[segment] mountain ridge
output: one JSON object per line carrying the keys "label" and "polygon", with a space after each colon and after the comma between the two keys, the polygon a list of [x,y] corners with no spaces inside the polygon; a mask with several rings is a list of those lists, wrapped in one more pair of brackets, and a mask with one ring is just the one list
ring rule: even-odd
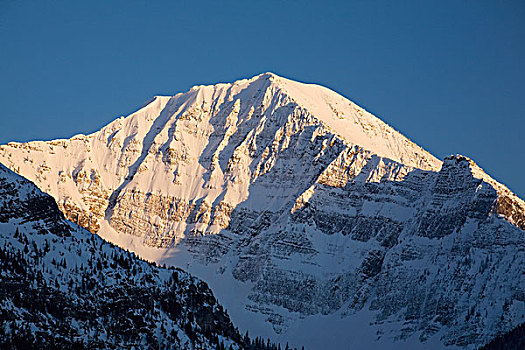
{"label": "mountain ridge", "polygon": [[[398,341],[401,348],[414,340],[414,347],[453,345],[471,348],[513,327],[523,316],[523,300],[518,291],[525,283],[514,270],[524,259],[519,243],[523,240],[524,202],[484,172],[468,158],[458,155],[447,157],[441,162],[375,117],[328,88],[293,82],[267,73],[233,83],[197,87],[171,97],[158,97],[130,116],[113,121],[95,133],[66,140],[0,145],[0,160],[54,196],[65,216],[112,242],[138,253],[143,258],[184,268],[206,280],[240,326],[261,335],[302,344],[301,336],[309,335],[316,326],[333,325],[341,345],[353,341],[344,331],[362,317],[369,326],[359,329],[365,335],[357,349]],[[319,348],[326,338],[310,339],[304,345]],[[493,296],[501,283],[506,305]],[[495,273],[509,270],[504,281]],[[491,315],[471,317],[490,310]],[[471,301],[463,299],[470,292]]]}

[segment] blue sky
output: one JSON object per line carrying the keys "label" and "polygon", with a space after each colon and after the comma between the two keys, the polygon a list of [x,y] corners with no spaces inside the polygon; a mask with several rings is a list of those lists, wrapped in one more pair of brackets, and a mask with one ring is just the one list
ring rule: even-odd
{"label": "blue sky", "polygon": [[69,137],[75,134],[93,132],[117,117],[129,114],[155,94],[170,95],[189,89],[193,85],[232,81],[267,71],[300,81],[320,83],[333,89],[364,107],[440,158],[449,154],[460,153],[471,157],[491,175],[525,198],[525,148],[525,3],[521,1],[307,1],[172,1],[168,2],[124,1],[85,2],[75,1],[0,1],[0,143]]}

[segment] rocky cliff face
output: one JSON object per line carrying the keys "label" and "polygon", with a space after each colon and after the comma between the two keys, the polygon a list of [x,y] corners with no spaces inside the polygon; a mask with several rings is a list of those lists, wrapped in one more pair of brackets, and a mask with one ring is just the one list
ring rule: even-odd
{"label": "rocky cliff face", "polygon": [[[186,268],[205,278],[243,328],[276,338],[292,339],[317,348],[330,337],[329,331],[318,335],[325,324],[341,331],[336,336],[340,345],[379,346],[396,340],[405,345],[412,341],[422,347],[450,345],[474,347],[517,325],[524,317],[524,282],[521,272],[524,260],[525,203],[483,172],[474,162],[463,156],[448,157],[443,163],[369,113],[326,88],[294,82],[269,73],[230,84],[193,87],[189,92],[171,97],[158,97],[131,116],[118,119],[92,135],[51,142],[13,143],[0,147],[0,160],[55,197],[67,218],[149,259]],[[366,319],[368,336],[353,340],[354,321]]]}

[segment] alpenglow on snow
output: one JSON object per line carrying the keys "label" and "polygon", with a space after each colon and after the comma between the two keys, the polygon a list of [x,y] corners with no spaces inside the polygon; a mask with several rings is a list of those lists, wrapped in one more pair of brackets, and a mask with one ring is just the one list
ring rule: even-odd
{"label": "alpenglow on snow", "polygon": [[170,97],[157,96],[132,115],[114,121],[91,135],[78,135],[68,140],[10,143],[0,147],[0,161],[53,196],[66,217],[111,242],[158,263],[180,267],[205,280],[241,331],[313,349],[333,344],[333,348],[408,347],[427,349],[449,345],[474,349],[523,322],[525,315],[524,247],[525,203],[504,186],[495,181],[466,156],[454,155],[441,161],[377,118],[339,94],[319,85],[304,84],[267,73],[229,84],[196,87]]}

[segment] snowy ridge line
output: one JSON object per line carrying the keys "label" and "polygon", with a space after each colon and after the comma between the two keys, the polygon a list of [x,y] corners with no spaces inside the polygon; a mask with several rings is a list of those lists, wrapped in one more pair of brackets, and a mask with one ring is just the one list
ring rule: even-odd
{"label": "snowy ridge line", "polygon": [[[523,264],[524,202],[488,176],[468,158],[456,154],[441,162],[375,117],[327,88],[297,82],[266,73],[229,84],[198,86],[172,97],[159,97],[130,116],[113,121],[95,133],[66,140],[0,146],[0,161],[37,184],[43,191],[52,195],[66,217],[109,241],[134,252],[145,259],[183,268],[206,280],[242,331],[316,349],[334,337],[343,346],[350,344],[357,348],[384,347],[441,348],[446,345],[473,349],[494,336],[506,332],[523,319],[523,300],[519,291],[525,288],[517,267]],[[353,339],[347,329],[359,325],[360,339]],[[324,330],[316,339],[314,329]]]}

